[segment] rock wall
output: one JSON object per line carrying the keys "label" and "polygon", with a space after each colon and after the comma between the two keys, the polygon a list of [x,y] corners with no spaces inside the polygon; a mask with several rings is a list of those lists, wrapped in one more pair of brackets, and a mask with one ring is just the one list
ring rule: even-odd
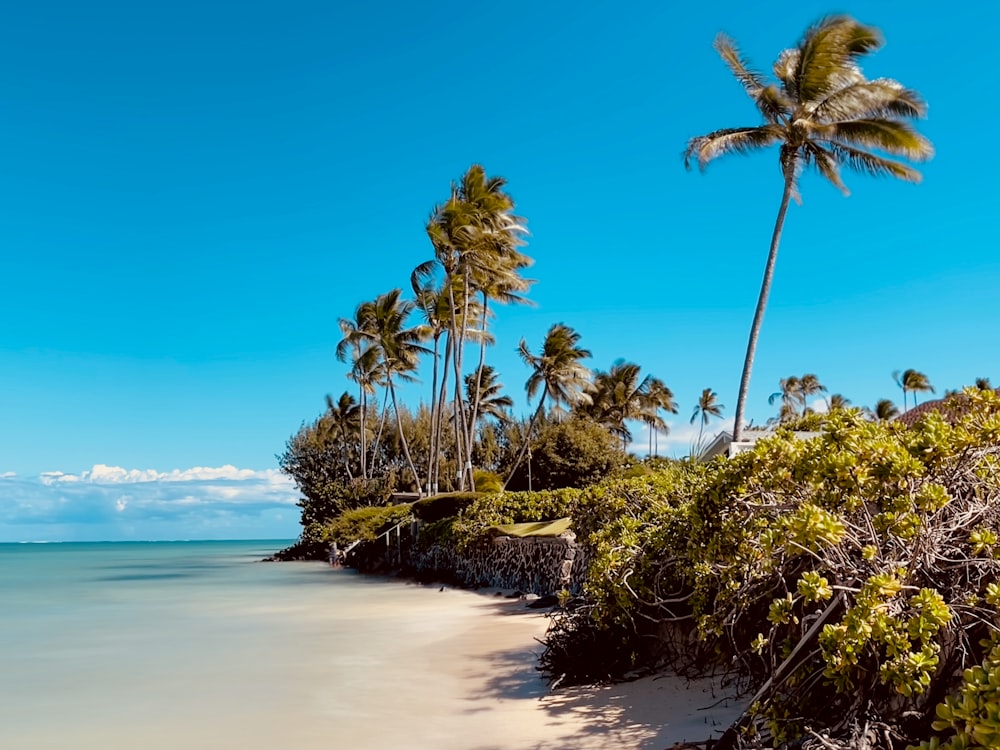
{"label": "rock wall", "polygon": [[481,586],[515,590],[542,595],[552,594],[565,589],[577,594],[581,590],[586,569],[585,553],[571,537],[538,537],[516,538],[502,536],[483,540],[464,551],[436,544],[424,550],[411,550],[405,566],[420,577],[437,577],[474,587]]}
{"label": "rock wall", "polygon": [[542,596],[566,590],[576,594],[581,592],[586,575],[589,557],[571,533],[558,537],[516,537],[500,536],[484,538],[468,548],[460,550],[449,544],[421,544],[419,521],[399,529],[395,535],[360,544],[346,555],[345,563],[363,572],[386,573],[397,571],[422,579],[431,579],[471,587],[490,587],[536,594]]}

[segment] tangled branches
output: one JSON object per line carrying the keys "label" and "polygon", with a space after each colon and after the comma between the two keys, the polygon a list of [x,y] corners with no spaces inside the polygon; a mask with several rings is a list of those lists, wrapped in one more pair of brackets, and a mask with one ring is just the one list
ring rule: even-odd
{"label": "tangled branches", "polygon": [[[760,689],[738,731],[730,734],[729,746],[898,747],[931,735],[936,707],[963,684],[963,670],[988,658],[1000,621],[1000,399],[995,392],[971,390],[962,395],[952,423],[932,413],[913,426],[868,422],[856,411],[832,413],[819,437],[804,442],[787,433],[761,441],[754,450],[616,505],[617,515],[582,535],[595,554],[587,591],[591,607],[554,632],[553,641],[573,646],[570,630],[604,629],[624,640],[623,653],[654,654],[642,641],[669,633],[694,634],[721,665],[749,678]],[[938,731],[959,730],[959,721],[938,720]]]}

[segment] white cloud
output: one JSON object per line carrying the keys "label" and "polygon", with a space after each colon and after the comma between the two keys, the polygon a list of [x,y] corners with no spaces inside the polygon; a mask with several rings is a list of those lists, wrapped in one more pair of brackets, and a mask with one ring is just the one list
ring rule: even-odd
{"label": "white cloud", "polygon": [[[258,537],[291,537],[297,533],[295,504],[300,496],[291,480],[276,469],[254,470],[227,465],[220,467],[197,467],[167,471],[131,469],[100,464],[77,474],[49,470],[36,477],[20,477],[10,472],[2,475],[3,487],[0,497],[0,541],[19,541],[42,537],[39,529],[58,528],[64,538],[99,539],[134,538],[226,538],[235,533],[245,536],[259,527]],[[267,523],[280,525],[269,531]],[[21,531],[31,527],[31,535]]]}

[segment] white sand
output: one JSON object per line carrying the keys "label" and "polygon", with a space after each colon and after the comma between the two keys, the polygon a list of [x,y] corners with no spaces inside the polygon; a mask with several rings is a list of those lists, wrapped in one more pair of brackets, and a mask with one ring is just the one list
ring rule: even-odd
{"label": "white sand", "polygon": [[[549,690],[535,667],[548,620],[543,614],[525,607],[523,602],[456,590],[424,589],[425,599],[406,612],[400,612],[399,628],[402,647],[389,663],[369,664],[368,677],[384,681],[393,711],[380,714],[363,694],[350,697],[338,706],[338,742],[369,748],[437,748],[441,750],[510,750],[550,748],[637,748],[661,750],[681,741],[699,741],[717,736],[737,717],[742,706],[714,691],[710,681],[692,682],[668,675],[611,686]],[[377,702],[385,707],[385,692]]]}

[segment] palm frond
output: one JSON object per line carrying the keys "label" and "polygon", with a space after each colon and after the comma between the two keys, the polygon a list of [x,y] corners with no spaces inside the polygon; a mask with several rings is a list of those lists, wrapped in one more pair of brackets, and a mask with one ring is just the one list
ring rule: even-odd
{"label": "palm frond", "polygon": [[775,62],[773,68],[774,74],[782,85],[785,94],[792,100],[797,100],[799,96],[797,78],[801,53],[798,48],[782,50]]}
{"label": "palm frond", "polygon": [[822,138],[826,133],[831,140],[847,143],[857,147],[876,149],[891,155],[902,157],[915,161],[925,161],[933,156],[934,150],[929,140],[917,132],[908,123],[890,119],[865,119],[833,123],[817,133]]}
{"label": "palm frond", "polygon": [[743,87],[746,92],[752,99],[756,100],[760,91],[766,87],[766,79],[759,73],[751,68],[747,60],[743,58],[734,41],[724,33],[718,33],[714,43],[714,48]]}
{"label": "palm frond", "polygon": [[906,164],[882,157],[841,143],[831,142],[828,147],[841,164],[845,164],[856,171],[874,176],[890,176],[918,184],[922,178],[920,172]]}
{"label": "palm frond", "polygon": [[926,104],[917,92],[907,89],[895,80],[883,78],[870,81],[862,81],[833,92],[818,105],[813,112],[813,117],[820,121],[834,121],[849,120],[873,117],[926,117],[927,108]]}
{"label": "palm frond", "polygon": [[862,82],[864,78],[856,62],[856,58],[878,48],[883,43],[878,30],[863,25],[848,16],[832,16],[822,19],[809,30],[799,46],[800,53],[796,75],[799,98],[804,104],[819,104],[832,92]]}
{"label": "palm frond", "polygon": [[703,170],[711,160],[730,153],[746,154],[754,150],[774,144],[782,138],[780,129],[772,125],[751,127],[722,129],[690,140],[684,154],[685,167],[689,169],[692,157],[697,156],[699,168]]}
{"label": "palm frond", "polygon": [[822,176],[828,180],[846,196],[850,194],[850,192],[840,177],[839,163],[835,155],[813,142],[807,142],[803,148],[806,159],[815,166]]}

